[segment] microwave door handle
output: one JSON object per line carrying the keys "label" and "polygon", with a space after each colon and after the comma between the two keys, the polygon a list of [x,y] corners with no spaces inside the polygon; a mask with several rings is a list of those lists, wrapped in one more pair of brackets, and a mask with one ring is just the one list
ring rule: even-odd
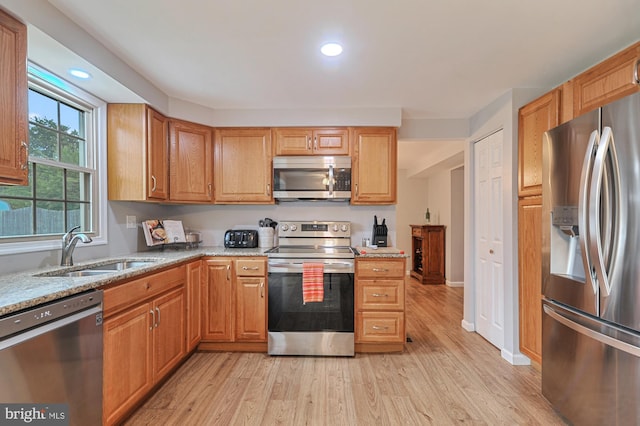
{"label": "microwave door handle", "polygon": [[592,177],[593,160],[595,147],[599,140],[598,130],[594,130],[590,136],[584,159],[583,164],[580,182],[580,188],[578,210],[578,224],[579,234],[578,236],[580,244],[583,263],[585,270],[585,279],[590,282],[594,294],[597,294],[597,285],[592,269],[591,259],[589,255],[590,236],[589,231],[589,210],[587,205],[589,198],[589,188],[591,187]]}
{"label": "microwave door handle", "polygon": [[329,165],[329,195],[333,195],[334,187],[334,167],[333,165]]}

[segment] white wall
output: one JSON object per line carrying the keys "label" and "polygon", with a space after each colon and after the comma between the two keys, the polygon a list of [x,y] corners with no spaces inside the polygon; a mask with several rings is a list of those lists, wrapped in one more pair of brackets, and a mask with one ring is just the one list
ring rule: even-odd
{"label": "white wall", "polygon": [[[428,183],[427,179],[407,177],[407,170],[402,169],[398,171],[398,198],[396,218],[397,224],[397,247],[404,250],[406,254],[411,254],[412,249],[410,225],[420,225],[425,224],[425,214],[427,205],[428,191]],[[407,268],[410,269],[410,263],[407,261]]]}
{"label": "white wall", "polygon": [[447,284],[453,286],[462,286],[464,283],[464,256],[459,255],[464,253],[465,230],[464,225],[464,207],[465,203],[464,182],[464,166],[451,170],[451,225],[448,231],[450,246],[448,253],[450,261],[450,272],[447,278]]}
{"label": "white wall", "polygon": [[509,91],[480,111],[471,118],[471,134],[465,154],[465,191],[466,195],[465,212],[465,225],[466,235],[470,237],[465,243],[465,279],[464,284],[465,294],[462,326],[469,331],[475,330],[475,291],[476,281],[475,277],[474,226],[475,204],[473,187],[474,165],[474,143],[486,136],[500,129],[504,129],[503,150],[503,201],[504,269],[504,298],[501,302],[504,313],[504,345],[501,349],[501,356],[513,364],[529,364],[530,360],[519,352],[518,284],[517,255],[517,117],[518,108],[539,94],[539,89],[515,89]]}

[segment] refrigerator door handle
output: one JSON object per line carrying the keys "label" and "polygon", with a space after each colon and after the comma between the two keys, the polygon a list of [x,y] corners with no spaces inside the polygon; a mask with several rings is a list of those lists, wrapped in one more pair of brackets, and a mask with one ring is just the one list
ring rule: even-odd
{"label": "refrigerator door handle", "polygon": [[558,312],[550,306],[546,304],[543,304],[543,309],[545,313],[555,320],[567,327],[579,333],[594,339],[602,343],[640,358],[640,347],[635,346],[633,345],[598,332],[590,328],[576,322],[568,318],[561,313]]}
{"label": "refrigerator door handle", "polygon": [[[617,193],[619,189],[619,172],[611,128],[605,127],[599,142],[594,160],[589,199],[589,240],[590,258],[594,266],[598,284],[603,296],[609,296],[611,292],[610,271],[605,264],[605,258],[610,259],[606,263],[610,265],[615,265],[615,256],[616,252],[615,243],[618,237],[620,218],[619,197]],[[608,225],[612,220],[614,224],[612,239],[613,243],[603,244],[601,229],[603,215]],[[613,179],[613,188],[611,192],[608,185],[603,185],[607,156],[610,155],[612,168],[612,176],[607,176],[606,179]],[[612,213],[617,216],[612,218]]]}
{"label": "refrigerator door handle", "polygon": [[598,289],[589,254],[590,237],[589,228],[589,211],[588,207],[589,197],[589,189],[592,185],[592,175],[594,151],[599,141],[599,133],[595,129],[590,136],[583,163],[580,184],[578,211],[578,215],[579,239],[584,269],[586,278],[591,284],[594,294],[597,294]]}

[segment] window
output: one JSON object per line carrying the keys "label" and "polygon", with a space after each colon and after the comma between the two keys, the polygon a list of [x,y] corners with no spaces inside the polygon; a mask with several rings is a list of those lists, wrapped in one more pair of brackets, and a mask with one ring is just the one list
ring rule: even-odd
{"label": "window", "polygon": [[99,102],[91,96],[35,67],[29,66],[28,112],[29,116],[29,186],[0,186],[0,243],[54,240],[59,247],[59,236],[72,227],[79,225],[82,232],[96,236],[100,235],[100,203],[98,197],[100,178],[96,154],[98,150],[97,123]]}

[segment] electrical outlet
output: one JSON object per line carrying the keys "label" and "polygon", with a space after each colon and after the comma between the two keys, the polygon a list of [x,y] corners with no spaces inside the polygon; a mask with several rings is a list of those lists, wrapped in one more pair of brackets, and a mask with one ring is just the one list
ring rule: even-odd
{"label": "electrical outlet", "polygon": [[128,215],[126,217],[126,228],[129,229],[133,229],[137,228],[137,221],[136,216],[132,216]]}

